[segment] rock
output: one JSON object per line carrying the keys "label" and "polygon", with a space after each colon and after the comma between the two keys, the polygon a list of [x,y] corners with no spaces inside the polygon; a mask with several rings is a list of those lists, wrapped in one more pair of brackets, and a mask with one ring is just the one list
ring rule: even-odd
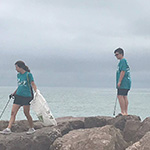
{"label": "rock", "polygon": [[135,143],[131,146],[126,149],[127,150],[150,150],[150,132],[147,132],[145,136],[139,141]]}
{"label": "rock", "polygon": [[34,121],[34,128],[36,129],[40,129],[44,127],[44,124],[42,122],[38,121]]}
{"label": "rock", "polygon": [[121,115],[116,116],[112,121],[111,119],[109,123],[115,127],[121,130],[121,132],[126,142],[131,143],[131,142],[135,142],[135,136],[138,129],[140,128],[141,124],[141,120],[139,116],[130,115],[126,116],[119,116]]}
{"label": "rock", "polygon": [[[0,134],[0,150],[17,150],[25,150],[29,149],[34,150],[48,150],[50,146],[55,140],[57,138],[68,133],[69,131],[79,129],[84,128],[84,118],[66,117],[64,118],[59,118],[57,119],[58,123],[58,126],[54,127],[44,127],[43,123],[39,121],[34,121],[34,128],[37,129],[37,130],[34,135],[26,135],[26,131],[27,131],[29,127],[28,122],[27,120],[16,121],[13,125],[12,128],[13,133],[10,135],[4,135]],[[0,124],[1,131],[2,130],[8,126],[8,121],[1,121]]]}
{"label": "rock", "polygon": [[72,130],[73,130],[73,129],[70,123],[68,122],[61,122],[63,123],[59,123],[56,128],[60,130],[61,134],[64,135],[68,133]]}
{"label": "rock", "polygon": [[131,115],[127,115],[129,116],[118,116],[112,120],[111,120],[110,124],[114,125],[114,126],[122,131],[123,131],[125,127],[127,122],[130,121],[134,121],[132,122],[137,121],[141,121],[140,117]]}
{"label": "rock", "polygon": [[114,117],[110,117],[104,116],[105,117],[99,116],[95,117],[86,117],[84,121],[84,127],[87,128],[100,127],[104,126],[108,124],[110,124],[110,120],[114,119],[112,118]]}
{"label": "rock", "polygon": [[84,121],[84,117],[76,117],[68,116],[66,117],[56,118],[57,123],[65,122],[78,120],[83,121]]}
{"label": "rock", "polygon": [[49,150],[50,145],[56,140],[56,138],[60,137],[61,135],[60,131],[54,128],[50,127],[46,127],[36,131],[33,135],[26,135],[26,133],[25,132],[19,133],[13,133],[10,135],[0,135],[0,150]]}
{"label": "rock", "polygon": [[67,134],[60,138],[56,139],[56,140],[50,148],[50,150],[124,150],[128,145],[124,140],[119,130],[112,126],[108,125],[107,126],[100,128],[81,129],[77,130],[71,131]]}
{"label": "rock", "polygon": [[62,135],[64,135],[68,133],[69,131],[77,129],[81,129],[84,128],[84,118],[82,117],[77,118],[79,117],[64,117],[62,118],[58,118],[56,119],[58,124],[58,126],[56,128],[60,129]]}
{"label": "rock", "polygon": [[141,139],[149,130],[150,132],[150,117],[149,117],[145,119],[142,123],[140,127],[137,131],[136,135],[135,136],[135,141],[137,141]]}
{"label": "rock", "polygon": [[9,122],[10,121],[2,121],[4,120],[0,121],[0,131],[7,127]]}
{"label": "rock", "polygon": [[[114,118],[112,117],[103,117],[99,116],[95,117],[71,117],[56,118],[58,126],[54,126],[44,127],[43,123],[39,121],[34,121],[34,128],[38,131],[33,135],[26,135],[26,131],[29,129],[28,121],[25,120],[17,121],[13,124],[12,128],[13,134],[6,136],[0,134],[0,150],[23,150],[28,149],[35,150],[33,149],[40,150],[49,150],[50,146],[55,150],[68,150],[72,148],[71,150],[78,150],[82,149],[87,150],[91,150],[89,149],[96,150],[102,149],[109,150],[121,150],[126,147],[128,141],[128,145],[141,139],[150,129],[150,118],[146,118],[142,123],[138,116],[128,115],[130,116],[118,116]],[[8,126],[8,121],[0,121],[0,130],[2,130]]]}
{"label": "rock", "polygon": [[127,121],[126,122],[125,127],[123,131],[123,136],[126,142],[132,142],[130,141],[135,142],[135,135],[137,131],[140,127],[142,123],[141,122],[140,120],[135,121],[137,120],[129,120]]}
{"label": "rock", "polygon": [[23,120],[19,121],[15,121],[15,122],[12,126],[11,130],[13,131],[11,132],[24,132],[28,130],[29,129],[29,125],[27,120]]}
{"label": "rock", "polygon": [[[28,121],[26,120],[18,120],[20,121],[15,121],[15,122],[12,126],[12,130],[11,128],[12,132],[18,132],[16,133],[21,132],[23,132],[28,131],[29,127]],[[44,127],[43,123],[39,121],[34,121],[34,128],[36,129],[40,129]],[[9,122],[7,121],[0,121],[0,131],[6,128],[7,127]]]}

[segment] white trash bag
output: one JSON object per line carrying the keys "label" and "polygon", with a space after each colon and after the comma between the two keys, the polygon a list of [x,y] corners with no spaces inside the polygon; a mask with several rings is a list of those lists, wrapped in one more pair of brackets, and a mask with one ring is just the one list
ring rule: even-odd
{"label": "white trash bag", "polygon": [[51,112],[49,107],[45,99],[41,94],[39,90],[37,90],[37,91],[34,95],[34,99],[30,102],[31,106],[32,110],[33,109],[37,116],[39,120],[43,122],[44,126],[54,125],[57,126],[57,123]]}

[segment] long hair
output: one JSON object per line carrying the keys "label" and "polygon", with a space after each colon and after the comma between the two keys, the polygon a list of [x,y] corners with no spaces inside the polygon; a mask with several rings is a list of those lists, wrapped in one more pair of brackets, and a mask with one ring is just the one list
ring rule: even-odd
{"label": "long hair", "polygon": [[16,65],[20,68],[24,69],[25,71],[30,72],[30,68],[29,70],[28,66],[26,66],[26,64],[22,61],[18,61],[14,64]]}

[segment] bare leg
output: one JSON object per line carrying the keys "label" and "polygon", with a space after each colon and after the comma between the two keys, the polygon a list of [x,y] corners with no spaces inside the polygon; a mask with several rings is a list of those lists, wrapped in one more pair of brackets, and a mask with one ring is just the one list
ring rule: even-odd
{"label": "bare leg", "polygon": [[23,106],[24,112],[24,113],[29,123],[30,128],[33,128],[33,122],[32,118],[30,114],[30,105],[25,105]]}
{"label": "bare leg", "polygon": [[118,99],[120,104],[121,112],[122,115],[125,115],[125,104],[124,97],[122,95],[118,95]]}
{"label": "bare leg", "polygon": [[18,111],[21,106],[16,104],[13,104],[12,111],[11,112],[11,116],[8,127],[9,128],[11,129],[13,123],[14,123],[16,116],[16,115]]}
{"label": "bare leg", "polygon": [[128,115],[128,100],[127,96],[123,96],[125,104],[125,115]]}

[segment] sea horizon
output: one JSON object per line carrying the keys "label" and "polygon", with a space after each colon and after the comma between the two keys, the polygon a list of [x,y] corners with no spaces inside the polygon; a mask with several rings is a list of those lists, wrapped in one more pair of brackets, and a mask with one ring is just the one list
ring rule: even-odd
{"label": "sea horizon", "polygon": [[[99,116],[113,116],[114,107],[116,98],[116,89],[114,88],[109,88],[87,87],[49,87],[39,86],[39,90],[46,100],[49,106],[51,111],[55,118],[70,116],[77,117]],[[133,88],[129,93],[129,115],[135,115],[140,116],[142,120],[149,116],[150,112],[149,109],[150,103],[148,98],[150,95],[150,89],[144,88]],[[1,113],[8,100],[8,96],[14,91],[11,90],[15,90],[15,86],[0,86],[0,113]],[[10,117],[11,107],[12,109],[13,99],[9,104],[4,113],[1,119],[2,120],[9,120]],[[22,120],[26,119],[21,108],[18,113],[16,119],[17,120]],[[31,107],[31,114],[34,120],[37,120],[37,117]],[[120,111],[119,102],[117,102],[116,115],[121,112]]]}

